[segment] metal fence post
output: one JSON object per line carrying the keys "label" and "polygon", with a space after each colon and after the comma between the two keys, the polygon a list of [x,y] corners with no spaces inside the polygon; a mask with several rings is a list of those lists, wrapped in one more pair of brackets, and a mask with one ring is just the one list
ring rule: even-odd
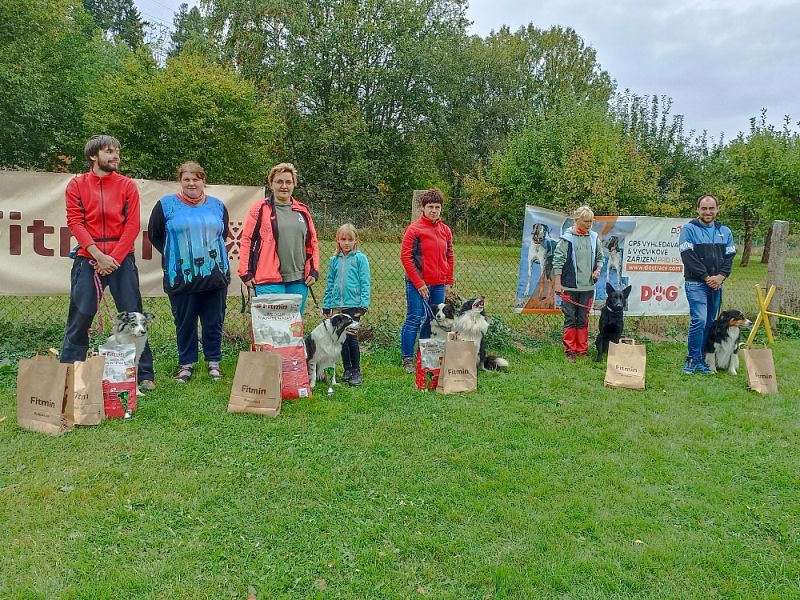
{"label": "metal fence post", "polygon": [[[775,285],[776,289],[770,308],[771,312],[782,312],[782,294],[784,286],[784,276],[785,264],[788,242],[789,222],[776,220],[772,223],[771,249],[768,264],[767,284],[766,286],[768,290],[770,286]],[[770,324],[774,330],[777,323],[777,317],[770,316]]]}

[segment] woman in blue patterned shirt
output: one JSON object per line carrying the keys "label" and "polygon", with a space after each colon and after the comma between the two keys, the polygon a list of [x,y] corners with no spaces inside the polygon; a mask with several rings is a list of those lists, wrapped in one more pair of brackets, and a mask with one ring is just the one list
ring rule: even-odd
{"label": "woman in blue patterned shirt", "polygon": [[205,194],[206,174],[202,166],[195,162],[189,161],[181,164],[178,170],[179,192],[161,198],[152,211],[149,222],[148,235],[154,247],[162,254],[163,284],[170,301],[175,323],[179,365],[175,380],[185,383],[192,378],[198,357],[198,319],[201,327],[203,352],[211,379],[218,380],[223,376],[220,368],[222,332],[226,305],[227,290],[230,279],[230,269],[225,241],[228,234],[228,211],[220,199]]}

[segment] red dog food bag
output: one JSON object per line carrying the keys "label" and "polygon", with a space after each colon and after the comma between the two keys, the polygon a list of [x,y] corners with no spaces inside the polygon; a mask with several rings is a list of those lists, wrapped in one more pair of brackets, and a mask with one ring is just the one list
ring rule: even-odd
{"label": "red dog food bag", "polygon": [[268,350],[276,352],[282,356],[282,385],[281,394],[283,400],[309,397],[311,393],[306,362],[304,338],[304,329],[300,309],[302,298],[299,294],[265,294],[253,298],[251,304],[252,330],[252,351]]}
{"label": "red dog food bag", "polygon": [[137,404],[137,390],[136,386],[137,376],[135,362],[136,348],[132,343],[122,345],[104,345],[99,347],[99,354],[104,357],[105,362],[103,373],[103,390],[104,410],[106,418],[130,418],[136,410]]}
{"label": "red dog food bag", "polygon": [[442,358],[443,357],[446,340],[431,338],[431,339],[419,339],[419,350],[417,354],[416,377],[416,385],[418,389],[428,391],[435,390],[438,384]]}

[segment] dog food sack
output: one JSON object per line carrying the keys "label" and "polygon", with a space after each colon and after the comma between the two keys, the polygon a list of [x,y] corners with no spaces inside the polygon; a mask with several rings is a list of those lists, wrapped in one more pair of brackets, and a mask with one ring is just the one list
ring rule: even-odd
{"label": "dog food sack", "polygon": [[136,372],[135,361],[136,348],[133,344],[103,345],[99,349],[99,354],[105,359],[102,384],[104,403],[105,418],[130,418],[136,410],[137,404]]}
{"label": "dog food sack", "polygon": [[773,357],[772,350],[768,348],[758,349],[743,349],[739,351],[743,357],[748,377],[748,386],[755,391],[764,394],[772,394],[778,392],[777,380]]}
{"label": "dog food sack", "polygon": [[282,392],[281,387],[282,357],[278,352],[277,351],[240,352],[237,364],[227,410],[228,412],[249,413],[272,416],[276,416],[280,414]]}
{"label": "dog food sack", "polygon": [[416,377],[416,385],[418,389],[425,390],[432,390],[437,389],[442,359],[443,358],[446,340],[441,339],[431,338],[431,339],[419,339],[419,350],[417,354]]}
{"label": "dog food sack", "polygon": [[459,340],[456,333],[449,333],[445,346],[437,387],[437,391],[448,394],[473,391],[477,390],[477,367],[475,342]]}
{"label": "dog food sack", "polygon": [[72,379],[72,366],[60,363],[52,357],[38,356],[33,358],[20,360],[17,378],[17,422],[20,427],[53,436],[57,436],[73,428],[73,423],[71,419]]}
{"label": "dog food sack", "polygon": [[251,305],[252,327],[252,351],[270,350],[278,353],[282,358],[281,386],[282,400],[310,397],[311,392],[306,362],[304,339],[304,329],[300,312],[301,296],[297,294],[265,294],[252,299]]}
{"label": "dog food sack", "polygon": [[74,362],[73,379],[73,406],[74,424],[79,425],[96,425],[101,423],[105,417],[103,386],[103,380],[105,360],[103,356],[92,356],[83,361]]}
{"label": "dog food sack", "polygon": [[629,338],[621,338],[619,343],[609,342],[609,346],[606,372],[604,382],[606,386],[619,388],[636,389],[645,389],[646,355],[646,347]]}

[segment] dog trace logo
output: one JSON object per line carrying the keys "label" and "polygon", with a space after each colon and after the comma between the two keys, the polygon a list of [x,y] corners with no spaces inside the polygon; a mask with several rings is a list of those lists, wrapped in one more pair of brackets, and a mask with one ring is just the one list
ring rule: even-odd
{"label": "dog trace logo", "polygon": [[673,302],[678,298],[679,288],[673,284],[666,287],[659,285],[654,286],[642,285],[641,288],[641,301],[645,301],[654,300],[658,302],[665,300]]}

